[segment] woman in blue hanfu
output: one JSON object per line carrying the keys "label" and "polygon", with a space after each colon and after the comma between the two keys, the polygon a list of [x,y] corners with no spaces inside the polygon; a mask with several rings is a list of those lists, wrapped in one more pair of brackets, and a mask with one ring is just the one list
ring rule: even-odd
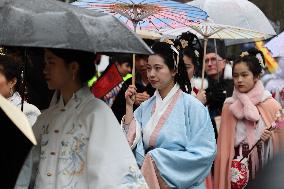
{"label": "woman in blue hanfu", "polygon": [[216,144],[212,124],[206,107],[194,97],[184,92],[186,88],[190,89],[190,84],[184,64],[177,61],[178,52],[173,45],[163,42],[158,42],[151,47],[155,54],[149,56],[147,66],[147,74],[149,81],[156,91],[153,97],[142,103],[138,109],[133,113],[133,104],[135,100],[136,88],[132,84],[125,93],[126,103],[126,114],[122,121],[122,125],[127,135],[128,141],[134,152],[137,161],[148,184],[151,189],[169,188],[188,189],[201,189],[205,188],[204,181],[210,171],[212,163],[214,159],[216,150]]}
{"label": "woman in blue hanfu", "polygon": [[38,171],[35,183],[35,189],[131,189],[143,189],[148,188],[144,179],[137,165],[134,157],[116,118],[109,107],[102,101],[94,97],[85,83],[95,74],[94,55],[91,53],[81,51],[58,49],[44,49],[45,59],[44,75],[49,88],[57,90],[58,98],[54,98],[49,108],[41,114],[33,127],[34,132],[38,142],[38,150],[34,149],[35,152],[40,152]]}

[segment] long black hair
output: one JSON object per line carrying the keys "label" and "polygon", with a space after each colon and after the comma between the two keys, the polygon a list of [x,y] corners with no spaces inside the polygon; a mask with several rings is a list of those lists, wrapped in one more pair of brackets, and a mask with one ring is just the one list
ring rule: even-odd
{"label": "long black hair", "polygon": [[192,92],[191,91],[191,86],[190,81],[188,78],[185,65],[184,63],[179,61],[179,57],[177,53],[172,49],[173,45],[170,44],[165,42],[156,42],[152,47],[153,52],[163,58],[165,63],[171,71],[177,71],[177,72],[174,79],[175,79],[175,82],[179,84],[181,89],[185,92],[188,93]]}
{"label": "long black hair", "polygon": [[264,69],[265,69],[265,61],[263,53],[255,48],[252,48],[247,51],[242,53],[235,61],[232,68],[233,72],[234,70],[234,69],[237,64],[244,63],[248,66],[249,70],[252,72],[254,77],[259,77]]}

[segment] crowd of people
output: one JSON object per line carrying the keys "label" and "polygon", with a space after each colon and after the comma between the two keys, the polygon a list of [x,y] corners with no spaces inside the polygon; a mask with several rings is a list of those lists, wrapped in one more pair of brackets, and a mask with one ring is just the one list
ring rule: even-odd
{"label": "crowd of people", "polygon": [[[174,41],[155,42],[151,45],[153,55],[136,55],[135,62],[136,75],[134,84],[131,78],[124,80],[111,90],[100,100],[94,97],[87,83],[95,74],[94,54],[77,50],[43,49],[44,64],[43,75],[49,89],[55,92],[47,108],[41,111],[33,105],[28,103],[29,99],[24,96],[26,86],[20,86],[23,82],[21,71],[23,66],[12,54],[0,55],[0,94],[24,111],[31,124],[38,143],[31,151],[19,175],[15,188],[20,189],[91,188],[138,188],[163,189],[167,188],[190,189],[240,189],[256,177],[258,171],[280,151],[284,136],[281,129],[272,127],[283,104],[283,66],[272,76],[262,77],[265,70],[265,60],[261,52],[253,48],[244,52],[231,62],[227,61],[225,51],[219,43],[216,47],[210,43],[204,56],[203,48],[196,36],[186,31]],[[110,65],[115,64],[122,78],[132,71],[132,56],[127,54],[119,54],[111,57]],[[246,174],[234,167],[236,161],[247,167]],[[205,60],[205,81],[201,77],[203,55]],[[281,56],[278,62],[284,62]],[[275,90],[279,94],[276,99]]]}

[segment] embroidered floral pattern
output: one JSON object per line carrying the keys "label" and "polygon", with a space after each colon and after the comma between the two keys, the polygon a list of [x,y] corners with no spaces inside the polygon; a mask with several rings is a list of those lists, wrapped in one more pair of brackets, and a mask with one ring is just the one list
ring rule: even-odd
{"label": "embroidered floral pattern", "polygon": [[45,159],[47,158],[45,149],[48,145],[48,140],[49,128],[49,124],[45,125],[42,126],[41,142],[41,148],[40,157],[41,159]]}
{"label": "embroidered floral pattern", "polygon": [[130,166],[129,169],[128,174],[124,176],[123,181],[122,183],[126,185],[127,185],[127,189],[148,189],[147,185],[140,171],[137,167],[133,165],[134,166]]}
{"label": "embroidered floral pattern", "polygon": [[234,189],[243,189],[247,185],[249,178],[249,172],[247,159],[244,160],[246,161],[241,162],[239,157],[239,159],[235,159],[232,161],[231,170],[231,188]]}
{"label": "embroidered floral pattern", "polygon": [[68,188],[72,187],[76,188],[77,178],[75,177],[80,177],[85,171],[86,166],[86,162],[84,157],[87,149],[86,149],[89,138],[87,137],[82,133],[78,133],[74,135],[75,131],[73,127],[72,129],[67,132],[66,134],[68,135],[72,135],[72,137],[66,137],[66,139],[62,141],[61,140],[61,145],[60,147],[61,149],[59,157],[60,165],[64,165],[60,169],[58,174],[67,177],[66,182],[63,188]]}

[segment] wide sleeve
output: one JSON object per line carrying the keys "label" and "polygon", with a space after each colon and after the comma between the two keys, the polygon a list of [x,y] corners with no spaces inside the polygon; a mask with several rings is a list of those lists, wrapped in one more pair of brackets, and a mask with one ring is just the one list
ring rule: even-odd
{"label": "wide sleeve", "polygon": [[225,189],[229,188],[230,184],[230,181],[228,173],[231,166],[231,162],[234,156],[234,148],[235,132],[235,128],[237,121],[230,110],[229,109],[229,104],[225,103],[222,110],[221,120],[221,124],[217,143],[217,155],[214,164],[214,188],[221,188]]}
{"label": "wide sleeve", "polygon": [[110,189],[117,189],[124,188],[122,189],[132,188],[134,189],[139,188],[147,188],[146,183],[137,165],[134,157],[121,128],[117,120],[111,110],[101,101],[97,101],[93,107],[86,112],[93,111],[82,124],[92,125],[90,133],[87,157],[87,175],[88,188],[97,189],[107,188]]}
{"label": "wide sleeve", "polygon": [[214,159],[216,151],[216,144],[213,127],[210,118],[209,114],[207,110],[202,104],[198,102],[193,105],[185,112],[186,120],[187,139],[185,149],[181,151],[176,151],[171,149],[157,148],[154,149],[149,152],[155,163],[158,169],[160,174],[164,179],[170,187],[178,188],[183,189],[193,188],[194,186],[198,186],[203,183],[205,179],[208,175],[211,169],[212,163]]}
{"label": "wide sleeve", "polygon": [[127,138],[127,140],[131,148],[132,149],[136,148],[137,144],[142,140],[141,118],[142,116],[142,105],[137,109],[135,110],[133,119],[132,120],[128,126],[128,124],[124,124],[124,115],[121,121],[121,126],[123,129]]}

